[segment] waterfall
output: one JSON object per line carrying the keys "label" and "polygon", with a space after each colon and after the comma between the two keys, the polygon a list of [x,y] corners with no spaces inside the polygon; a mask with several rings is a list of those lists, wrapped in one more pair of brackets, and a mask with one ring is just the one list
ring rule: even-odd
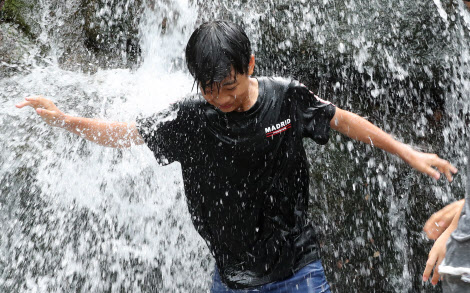
{"label": "waterfall", "polygon": [[432,180],[412,170],[397,158],[333,132],[329,143],[322,147],[305,140],[311,175],[311,216],[321,236],[322,256],[328,280],[335,292],[440,292],[420,280],[431,244],[421,231],[426,218],[453,199],[463,197],[464,191],[470,86],[469,67],[470,13],[460,1],[436,1],[322,0],[253,1],[137,0],[64,1],[20,0],[22,24],[5,3],[4,22],[0,24],[0,123],[0,292],[205,292],[209,289],[214,262],[205,244],[193,227],[186,206],[179,162],[161,167],[145,145],[123,150],[105,148],[86,141],[61,129],[48,126],[29,108],[18,110],[13,106],[27,96],[40,94],[54,101],[61,110],[72,115],[127,122],[159,111],[191,92],[193,80],[185,68],[184,48],[191,33],[203,21],[220,18],[242,23],[252,41],[257,64],[255,75],[295,76],[319,95],[340,107],[365,117],[398,139],[422,151],[437,153],[461,169],[453,183]]}

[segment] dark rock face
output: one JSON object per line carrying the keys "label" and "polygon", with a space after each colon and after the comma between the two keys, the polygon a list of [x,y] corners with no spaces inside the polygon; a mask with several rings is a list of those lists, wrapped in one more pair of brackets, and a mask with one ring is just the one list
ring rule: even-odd
{"label": "dark rock face", "polygon": [[35,61],[35,57],[40,53],[40,49],[36,44],[36,39],[40,31],[39,27],[35,26],[34,21],[29,15],[32,15],[35,2],[28,2],[21,0],[2,0],[0,3],[0,76],[8,76],[17,72],[25,70]]}
{"label": "dark rock face", "polygon": [[34,54],[39,50],[23,31],[17,25],[9,23],[0,23],[0,76],[8,76],[26,68],[30,65],[34,58]]}
{"label": "dark rock face", "polygon": [[54,50],[61,65],[65,68],[78,70],[93,71],[98,68],[121,67],[127,67],[132,66],[138,62],[140,49],[138,43],[139,35],[138,30],[139,16],[142,9],[142,4],[140,0],[102,1],[83,0],[64,6],[61,1],[48,1],[47,6],[42,6],[34,0],[29,1],[21,0],[5,0],[0,18],[9,23],[13,23],[29,38],[40,45],[43,57],[50,54],[50,50]]}
{"label": "dark rock face", "polygon": [[140,20],[140,15],[142,11],[142,0],[110,1],[102,1],[84,0],[82,6],[83,28],[85,37],[84,41],[84,45],[100,59],[100,66],[106,66],[107,63],[114,63],[113,60],[117,60],[117,65],[131,66],[137,62],[140,53],[138,25]]}

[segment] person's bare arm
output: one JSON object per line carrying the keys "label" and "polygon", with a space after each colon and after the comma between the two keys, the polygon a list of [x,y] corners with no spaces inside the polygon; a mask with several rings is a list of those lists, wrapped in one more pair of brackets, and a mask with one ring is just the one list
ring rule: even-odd
{"label": "person's bare arm", "polygon": [[17,109],[29,106],[35,109],[37,114],[49,125],[63,128],[88,140],[104,146],[116,148],[125,148],[130,146],[143,144],[144,142],[137,129],[135,123],[111,122],[94,119],[79,117],[74,117],[66,114],[59,110],[53,102],[41,96],[36,96],[32,97],[28,97],[22,102],[16,105]]}
{"label": "person's bare arm", "polygon": [[135,123],[114,122],[102,121],[94,119],[79,117],[73,117],[66,115],[63,128],[88,140],[101,145],[116,148],[126,148],[135,145],[143,144],[144,142],[137,130]]}
{"label": "person's bare arm", "polygon": [[443,232],[435,242],[430,252],[429,253],[428,258],[424,272],[422,278],[425,283],[428,280],[434,267],[434,272],[431,281],[433,285],[437,284],[440,278],[439,270],[439,266],[442,262],[445,257],[446,251],[446,245],[449,238],[453,231],[455,231],[458,226],[459,219],[464,205],[458,205],[458,209],[454,216],[452,221],[448,228]]}
{"label": "person's bare arm", "polygon": [[414,150],[409,146],[395,140],[389,135],[365,119],[353,113],[337,108],[334,116],[330,123],[331,128],[336,130],[344,134],[353,139],[367,143],[382,149],[390,153],[397,155],[412,167],[436,179],[440,179],[440,173],[433,168],[434,165],[440,172],[445,174],[448,180],[452,182],[452,177],[451,173],[456,173],[458,170],[447,161],[440,158],[435,154],[424,153]]}

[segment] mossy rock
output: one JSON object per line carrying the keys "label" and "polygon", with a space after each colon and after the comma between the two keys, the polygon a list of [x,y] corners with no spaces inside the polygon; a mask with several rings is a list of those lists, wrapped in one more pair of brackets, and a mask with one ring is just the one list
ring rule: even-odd
{"label": "mossy rock", "polygon": [[37,7],[37,1],[13,0],[0,0],[0,22],[9,22],[17,24],[22,31],[31,38],[37,37],[38,32],[35,26],[37,26],[36,22],[32,18],[27,16],[34,14],[34,8]]}
{"label": "mossy rock", "polygon": [[[47,1],[46,5],[40,3],[36,0],[0,0],[0,22],[14,24],[33,41],[39,42],[43,55],[53,47],[56,49],[58,60],[63,67],[69,69],[79,69],[87,71],[90,64],[104,68],[113,67],[124,67],[131,66],[136,63],[140,54],[138,26],[140,15],[142,11],[142,0],[119,0],[115,1],[93,0],[79,0],[70,5],[65,6],[58,0]],[[56,13],[60,13],[60,21],[52,21],[43,26],[39,25],[43,18],[57,20]]]}

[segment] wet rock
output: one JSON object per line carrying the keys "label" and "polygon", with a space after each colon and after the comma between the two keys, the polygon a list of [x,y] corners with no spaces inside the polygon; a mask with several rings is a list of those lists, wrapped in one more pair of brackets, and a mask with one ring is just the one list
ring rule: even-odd
{"label": "wet rock", "polygon": [[38,47],[28,37],[20,27],[21,26],[9,23],[0,23],[0,76],[4,77],[20,71],[26,70],[30,65],[34,63],[36,57],[40,51]]}
{"label": "wet rock", "polygon": [[37,20],[32,16],[38,12],[39,5],[37,0],[0,0],[0,22],[6,22],[15,23],[22,32],[30,37],[37,37],[40,32],[40,28]]}
{"label": "wet rock", "polygon": [[38,43],[44,55],[55,55],[63,68],[74,70],[94,71],[98,68],[127,67],[135,65],[139,60],[140,54],[138,24],[143,5],[141,0],[118,0],[114,1],[94,0],[83,0],[66,4],[58,0],[49,1],[40,5],[36,0],[4,0],[0,18],[5,22],[15,24],[20,31],[31,39]]}
{"label": "wet rock", "polygon": [[82,18],[84,37],[84,44],[88,50],[92,52],[96,57],[100,66],[131,66],[138,62],[140,54],[139,39],[139,31],[138,26],[143,8],[142,0],[105,1],[101,0],[83,0]]}

